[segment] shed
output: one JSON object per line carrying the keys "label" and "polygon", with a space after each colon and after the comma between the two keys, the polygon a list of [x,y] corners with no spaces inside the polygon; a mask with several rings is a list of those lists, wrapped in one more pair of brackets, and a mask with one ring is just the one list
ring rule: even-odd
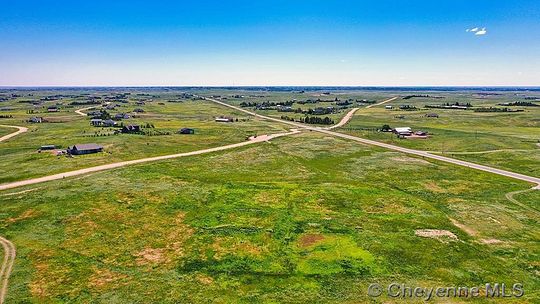
{"label": "shed", "polygon": [[195,130],[191,128],[182,128],[181,130],[180,128],[179,134],[194,134],[195,132]]}
{"label": "shed", "polygon": [[88,144],[78,144],[68,148],[67,151],[69,154],[76,155],[81,155],[95,153],[102,152],[103,148],[102,146],[92,143]]}

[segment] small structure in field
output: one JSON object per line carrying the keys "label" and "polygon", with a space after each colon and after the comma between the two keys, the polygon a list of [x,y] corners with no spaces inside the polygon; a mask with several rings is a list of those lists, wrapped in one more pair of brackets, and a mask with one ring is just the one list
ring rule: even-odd
{"label": "small structure in field", "polygon": [[68,147],[67,152],[72,155],[80,155],[96,153],[102,152],[103,148],[102,146],[92,143],[88,144],[78,144],[71,147]]}
{"label": "small structure in field", "polygon": [[131,116],[125,113],[117,113],[116,115],[115,113],[114,119],[118,120],[125,119],[129,119],[130,117]]}
{"label": "small structure in field", "polygon": [[427,136],[427,132],[419,130],[419,131],[414,132],[414,135],[419,136]]}
{"label": "small structure in field", "polygon": [[39,150],[45,151],[48,150],[52,150],[56,149],[56,146],[54,145],[42,145]]}
{"label": "small structure in field", "polygon": [[137,108],[133,110],[133,112],[140,113],[146,112],[144,110],[140,108]]}
{"label": "small structure in field", "polygon": [[52,107],[48,107],[47,111],[50,112],[59,112],[59,109],[55,106],[50,106]]}
{"label": "small structure in field", "polygon": [[93,126],[102,126],[103,124],[103,120],[101,119],[95,118],[90,120],[90,124]]}
{"label": "small structure in field", "polygon": [[429,113],[425,115],[425,117],[432,118],[437,118],[440,116],[436,113]]}
{"label": "small structure in field", "polygon": [[29,120],[30,123],[41,123],[43,122],[43,118],[41,117],[31,117]]}
{"label": "small structure in field", "polygon": [[103,126],[108,127],[112,127],[116,126],[116,122],[114,120],[108,119],[103,121]]}
{"label": "small structure in field", "polygon": [[181,129],[180,129],[178,133],[181,134],[195,134],[195,130],[191,128],[183,128]]}
{"label": "small structure in field", "polygon": [[389,105],[387,105],[386,104],[385,109],[393,109],[393,106]]}
{"label": "small structure in field", "polygon": [[233,122],[234,120],[233,118],[227,117],[216,117],[215,120],[217,122]]}
{"label": "small structure in field", "polygon": [[394,133],[395,133],[399,136],[408,136],[412,134],[412,131],[410,127],[398,127],[394,129]]}
{"label": "small structure in field", "polygon": [[141,131],[139,125],[127,125],[122,128],[122,133],[137,133]]}

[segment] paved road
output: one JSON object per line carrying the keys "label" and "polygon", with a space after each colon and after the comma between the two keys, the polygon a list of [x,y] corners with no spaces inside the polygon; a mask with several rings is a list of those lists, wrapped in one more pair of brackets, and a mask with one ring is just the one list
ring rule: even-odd
{"label": "paved road", "polygon": [[[437,160],[483,171],[492,173],[525,181],[535,184],[535,189],[540,189],[540,178],[525,175],[491,167],[460,160],[448,157],[437,155],[424,151],[410,149],[388,144],[337,132],[331,131],[330,128],[313,127],[298,123],[265,116],[231,105],[215,99],[206,97],[205,99],[254,116],[265,119],[293,125],[299,128],[315,131],[342,138],[351,140],[370,145],[378,146],[384,148],[423,157]],[[373,105],[378,105],[393,100],[392,98]],[[349,115],[348,119],[352,118],[353,115]]]}
{"label": "paved road", "polygon": [[16,250],[14,245],[8,240],[0,236],[0,244],[2,245],[4,252],[4,256],[0,270],[0,304],[4,303],[6,294],[7,294],[8,281],[12,271],[16,255]]}
{"label": "paved road", "polygon": [[388,99],[378,103],[369,105],[364,108],[369,108],[384,104],[388,102],[390,102],[398,98],[399,97],[395,97]]}
{"label": "paved road", "polygon": [[0,125],[1,126],[3,127],[16,128],[18,129],[18,131],[11,133],[0,138],[0,142],[7,140],[11,138],[20,134],[28,131],[28,128],[24,127],[7,125]]}
{"label": "paved road", "polygon": [[266,135],[262,135],[255,137],[251,137],[248,141],[212,148],[183,153],[159,156],[107,164],[93,167],[66,172],[32,179],[9,183],[0,185],[0,191],[28,185],[30,185],[55,180],[106,170],[122,167],[130,165],[156,161],[176,158],[196,155],[220,151],[244,146],[257,143],[268,141],[275,138],[299,133],[299,130],[291,130],[291,132]]}

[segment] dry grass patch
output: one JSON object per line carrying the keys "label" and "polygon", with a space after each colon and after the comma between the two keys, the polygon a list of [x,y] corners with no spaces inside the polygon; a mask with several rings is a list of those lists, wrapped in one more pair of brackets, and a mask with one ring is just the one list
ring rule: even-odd
{"label": "dry grass patch", "polygon": [[99,269],[95,266],[93,275],[89,279],[88,283],[89,287],[98,288],[103,288],[108,287],[112,285],[111,287],[118,286],[120,280],[127,278],[127,275],[122,274],[106,269]]}
{"label": "dry grass patch", "polygon": [[419,229],[415,230],[415,235],[418,236],[428,238],[433,238],[444,243],[448,242],[449,241],[457,241],[458,237],[453,233],[447,230],[431,229]]}

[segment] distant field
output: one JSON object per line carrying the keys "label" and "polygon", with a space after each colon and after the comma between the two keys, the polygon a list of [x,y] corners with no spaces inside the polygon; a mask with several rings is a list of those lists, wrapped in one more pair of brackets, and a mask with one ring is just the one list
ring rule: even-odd
{"label": "distant field", "polygon": [[[36,191],[1,197],[4,205],[0,214],[0,233],[18,245],[19,252],[8,295],[8,302],[173,302],[179,300],[201,304],[211,298],[219,302],[367,302],[366,289],[371,282],[403,282],[425,286],[475,286],[490,282],[524,282],[526,291],[524,301],[534,302],[540,289],[537,273],[539,227],[537,213],[514,205],[505,199],[505,192],[528,188],[527,184],[498,176],[407,156],[316,134],[310,133],[232,151],[131,167],[92,175],[88,177],[41,184]],[[425,238],[414,235],[418,229],[442,229],[455,234],[457,238]],[[523,204],[537,208],[537,191],[515,196]]]}
{"label": "distant field", "polygon": [[[0,164],[0,183],[34,177],[96,165],[132,159],[191,151],[243,141],[250,135],[279,132],[285,130],[283,126],[268,123],[217,105],[203,101],[185,101],[181,103],[168,103],[164,105],[153,104],[140,107],[145,109],[145,113],[138,114],[136,118],[122,120],[123,124],[143,124],[150,123],[156,127],[151,130],[171,134],[150,136],[134,134],[124,134],[112,135],[117,128],[91,127],[89,118],[76,115],[73,111],[42,115],[48,119],[61,119],[62,123],[52,123],[30,124],[22,121],[33,115],[19,114],[10,123],[29,127],[28,133],[19,136],[15,139],[4,142],[0,151],[0,156],[3,160]],[[103,145],[105,153],[68,158],[64,156],[58,157],[48,152],[36,153],[41,145],[56,145],[64,149],[77,143],[95,143]],[[221,115],[229,116],[240,119],[237,123],[214,123],[214,117]],[[175,134],[182,127],[188,127],[196,129],[195,135],[185,135]],[[129,105],[116,110],[113,112],[130,112],[137,106]]]}
{"label": "distant field", "polygon": [[[511,95],[505,95],[487,98],[475,98],[474,94],[455,95],[436,94],[448,97],[442,99],[416,98],[405,100],[399,99],[387,104],[395,108],[389,110],[382,106],[367,109],[357,112],[352,121],[342,130],[354,135],[416,149],[443,153],[448,156],[481,163],[494,165],[502,168],[536,176],[540,176],[540,150],[538,144],[540,140],[540,107],[511,107],[515,109],[523,109],[525,112],[511,113],[477,113],[471,110],[425,109],[424,105],[429,104],[452,103],[456,102],[465,103],[469,102],[476,107],[500,107],[499,103],[509,102],[517,99]],[[414,130],[422,130],[431,133],[430,139],[399,139],[392,133],[376,132],[385,124],[394,127],[410,127]],[[418,111],[409,111],[399,110],[399,106],[406,104],[417,107]],[[438,114],[439,118],[425,117],[429,112]],[[479,154],[465,154],[465,152],[485,152],[495,151],[491,153]]]}

